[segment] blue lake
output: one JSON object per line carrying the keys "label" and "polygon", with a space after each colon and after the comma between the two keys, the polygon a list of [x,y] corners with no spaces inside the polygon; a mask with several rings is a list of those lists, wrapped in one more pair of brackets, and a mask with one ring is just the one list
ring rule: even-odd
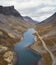
{"label": "blue lake", "polygon": [[17,55],[17,60],[16,65],[37,65],[37,60],[38,62],[41,58],[42,57],[38,54],[36,54],[29,49],[27,48],[26,47],[34,43],[34,37],[33,33],[35,33],[35,30],[33,29],[29,29],[28,31],[24,33],[23,38],[24,36],[23,40],[15,45],[15,48],[14,48]]}

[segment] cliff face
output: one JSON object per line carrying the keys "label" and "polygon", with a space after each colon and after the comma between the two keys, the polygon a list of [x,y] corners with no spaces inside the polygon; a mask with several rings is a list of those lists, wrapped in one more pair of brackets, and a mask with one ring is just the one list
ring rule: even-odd
{"label": "cliff face", "polygon": [[8,6],[6,7],[0,6],[0,14],[9,15],[16,16],[17,17],[21,17],[22,19],[22,17],[18,11],[13,7],[15,6]]}

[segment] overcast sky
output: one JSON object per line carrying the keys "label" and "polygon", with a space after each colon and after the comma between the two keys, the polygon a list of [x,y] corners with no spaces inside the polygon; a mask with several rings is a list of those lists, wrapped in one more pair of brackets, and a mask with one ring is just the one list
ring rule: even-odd
{"label": "overcast sky", "polygon": [[41,21],[47,18],[52,15],[52,14],[56,12],[56,0],[0,0],[0,5],[9,6],[10,5],[14,5],[15,6],[15,10],[16,8],[21,14],[21,15],[25,16],[29,16],[35,20],[40,21]]}

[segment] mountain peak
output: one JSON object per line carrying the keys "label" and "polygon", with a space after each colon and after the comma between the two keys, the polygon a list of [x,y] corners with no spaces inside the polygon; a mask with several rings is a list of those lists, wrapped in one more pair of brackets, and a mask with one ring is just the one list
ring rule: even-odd
{"label": "mountain peak", "polygon": [[0,14],[9,15],[17,16],[18,17],[22,17],[18,11],[13,7],[15,6],[0,6]]}
{"label": "mountain peak", "polygon": [[0,6],[0,10],[1,9],[5,8],[14,9],[14,6]]}

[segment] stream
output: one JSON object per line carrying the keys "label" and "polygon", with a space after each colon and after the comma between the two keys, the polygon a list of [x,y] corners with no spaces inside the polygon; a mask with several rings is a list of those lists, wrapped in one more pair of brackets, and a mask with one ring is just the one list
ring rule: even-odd
{"label": "stream", "polygon": [[14,49],[16,53],[17,57],[17,60],[16,65],[37,65],[37,62],[41,59],[41,55],[35,53],[26,47],[34,43],[35,42],[33,33],[35,33],[35,30],[31,28],[32,29],[27,29],[29,30],[25,32],[23,36],[23,40],[16,44]]}

